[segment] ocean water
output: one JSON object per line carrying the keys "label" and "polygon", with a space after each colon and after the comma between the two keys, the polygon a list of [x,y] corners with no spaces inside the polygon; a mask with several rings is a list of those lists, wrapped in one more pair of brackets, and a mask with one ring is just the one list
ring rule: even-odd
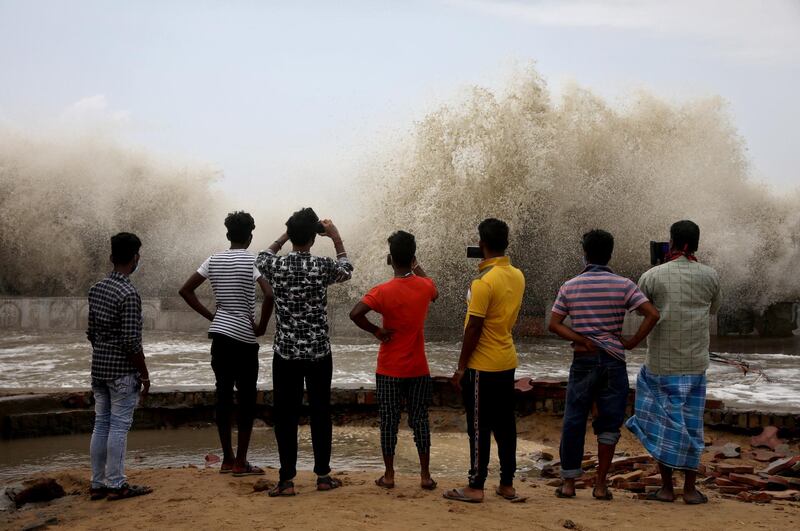
{"label": "ocean water", "polygon": [[[766,340],[754,337],[734,338],[715,338],[712,345],[716,352],[732,357],[741,357],[764,371],[769,380],[754,372],[745,375],[735,367],[712,363],[708,372],[708,397],[722,400],[730,407],[777,411],[800,411],[800,336],[782,340]],[[30,333],[0,331],[0,389],[53,388],[87,388],[91,382],[89,376],[91,349],[83,334],[78,331]],[[154,388],[192,385],[213,387],[214,379],[209,360],[210,341],[202,333],[146,332],[144,338],[144,347]],[[333,384],[341,386],[373,385],[377,345],[368,338],[334,338],[332,347],[334,359]],[[518,377],[567,379],[571,354],[567,343],[553,338],[523,339],[517,343],[519,355]],[[426,350],[433,375],[451,375],[457,362],[460,345],[457,341],[428,341]],[[260,355],[259,388],[271,388],[271,343],[262,340]],[[642,348],[628,354],[628,369],[632,388],[645,355]]]}

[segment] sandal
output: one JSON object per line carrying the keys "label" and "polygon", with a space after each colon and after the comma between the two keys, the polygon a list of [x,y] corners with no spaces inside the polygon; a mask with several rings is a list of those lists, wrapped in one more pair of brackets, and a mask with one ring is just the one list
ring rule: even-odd
{"label": "sandal", "polygon": [[244,469],[238,471],[232,468],[232,475],[235,477],[240,477],[256,475],[265,475],[264,470],[247,462]]}
{"label": "sandal", "polygon": [[512,495],[503,494],[498,486],[495,491],[496,495],[497,495],[513,503],[522,503],[526,501],[528,497],[519,496],[516,492]]}
{"label": "sandal", "polygon": [[332,477],[328,475],[324,476],[317,477],[317,490],[322,491],[327,491],[332,490],[338,488],[342,486],[341,480]]}
{"label": "sandal", "polygon": [[[281,481],[274,487],[268,491],[268,496],[271,497],[294,496],[297,494],[294,490],[294,483],[290,479],[285,481]],[[290,490],[292,492],[286,492]]]}
{"label": "sandal", "polygon": [[122,499],[136,497],[152,493],[152,488],[144,486],[132,485],[125,483],[120,487],[115,489],[108,489],[107,500],[110,501],[114,501]]}
{"label": "sandal", "polygon": [[420,486],[422,489],[431,491],[436,489],[438,485],[436,481],[431,478],[429,483],[421,482]]}
{"label": "sandal", "polygon": [[225,474],[232,473],[233,471],[233,464],[227,464],[223,463],[220,467],[220,474]]}
{"label": "sandal", "polygon": [[599,496],[597,494],[597,488],[595,487],[592,491],[592,495],[594,499],[600,500],[609,501],[613,499],[613,495],[610,490],[607,489],[605,495]]}
{"label": "sandal", "polygon": [[452,489],[443,493],[443,498],[453,501],[459,501],[469,503],[481,503],[484,501],[481,499],[471,498],[465,494],[463,488],[458,488],[456,489]]}
{"label": "sandal", "polygon": [[394,482],[390,483],[386,481],[384,476],[382,476],[376,480],[375,481],[375,485],[382,488],[387,489],[393,489],[395,486]]}
{"label": "sandal", "polygon": [[703,504],[708,503],[708,498],[705,494],[698,490],[696,491],[700,498],[695,500],[687,500],[684,496],[684,503],[690,505]]}
{"label": "sandal", "polygon": [[99,488],[90,488],[89,492],[91,501],[95,501],[100,500],[107,497],[109,490],[107,487],[101,487]]}
{"label": "sandal", "polygon": [[659,493],[663,490],[660,487],[659,489],[648,494],[645,499],[649,501],[656,501],[666,503],[674,503],[674,498],[670,500],[659,497]]}
{"label": "sandal", "polygon": [[555,489],[555,495],[559,498],[575,498],[577,494],[573,492],[571,495],[563,492],[562,487],[559,487]]}

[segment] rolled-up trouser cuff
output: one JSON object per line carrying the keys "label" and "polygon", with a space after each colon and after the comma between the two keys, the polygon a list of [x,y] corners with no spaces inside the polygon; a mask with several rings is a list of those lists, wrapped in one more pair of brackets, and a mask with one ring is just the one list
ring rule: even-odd
{"label": "rolled-up trouser cuff", "polygon": [[597,439],[599,444],[611,445],[615,445],[619,440],[621,436],[620,432],[619,431],[615,432],[603,432],[597,435]]}
{"label": "rolled-up trouser cuff", "polygon": [[580,469],[564,470],[561,471],[561,477],[564,479],[575,479],[580,477],[584,474],[583,470],[579,468]]}

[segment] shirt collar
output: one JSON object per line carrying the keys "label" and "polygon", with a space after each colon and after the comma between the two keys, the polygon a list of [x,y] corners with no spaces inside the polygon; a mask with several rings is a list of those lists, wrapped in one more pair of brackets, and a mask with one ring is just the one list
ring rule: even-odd
{"label": "shirt collar", "polygon": [[510,260],[508,256],[502,256],[486,259],[481,261],[478,267],[479,267],[480,272],[490,267],[499,266],[510,266]]}
{"label": "shirt collar", "polygon": [[310,251],[294,251],[294,250],[287,253],[290,255],[296,255],[307,256],[311,254]]}
{"label": "shirt collar", "polygon": [[116,271],[111,271],[109,275],[109,278],[126,282],[130,282],[128,275],[125,275]]}
{"label": "shirt collar", "polygon": [[582,273],[591,272],[606,272],[613,273],[612,269],[606,265],[607,266],[595,264],[588,263]]}

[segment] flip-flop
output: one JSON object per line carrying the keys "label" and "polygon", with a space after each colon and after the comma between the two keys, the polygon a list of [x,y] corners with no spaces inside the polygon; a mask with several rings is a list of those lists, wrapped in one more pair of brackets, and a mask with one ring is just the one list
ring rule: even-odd
{"label": "flip-flop", "polygon": [[258,475],[265,475],[265,471],[256,466],[253,465],[248,462],[243,470],[239,471],[233,470],[231,474],[235,477],[240,477]]}
{"label": "flip-flop", "polygon": [[110,490],[106,487],[102,487],[100,488],[90,488],[90,501],[97,501],[106,498]]}
{"label": "flip-flop", "polygon": [[456,489],[452,489],[443,493],[443,498],[453,501],[459,501],[469,503],[482,503],[483,499],[478,499],[472,498],[466,495],[463,488],[458,488]]}
{"label": "flip-flop", "polygon": [[574,493],[570,495],[566,494],[562,491],[562,487],[559,487],[555,489],[555,495],[559,498],[572,498],[576,497],[576,494]]}
{"label": "flip-flop", "polygon": [[420,486],[422,489],[431,491],[436,489],[438,485],[436,481],[432,479],[431,478],[431,482],[426,484],[427,483],[421,483]]}
{"label": "flip-flop", "polygon": [[674,499],[670,500],[661,498],[657,495],[661,492],[662,488],[659,488],[659,489],[650,493],[646,495],[646,500],[651,501],[656,501],[664,503],[673,503]]}
{"label": "flip-flop", "polygon": [[514,495],[509,495],[503,494],[499,487],[494,491],[497,495],[513,503],[522,503],[526,501],[528,497],[522,497],[515,493]]}
{"label": "flip-flop", "polygon": [[[268,497],[294,496],[297,494],[294,490],[294,483],[290,479],[285,481],[281,481],[274,487],[268,491]],[[292,492],[285,492],[290,489],[292,489]]]}
{"label": "flip-flop", "polygon": [[333,490],[342,486],[343,484],[339,479],[328,476],[322,476],[317,478],[317,483],[316,481],[318,491],[328,491]]}
{"label": "flip-flop", "polygon": [[684,496],[684,503],[690,505],[703,504],[708,503],[708,498],[705,494],[698,490],[697,489],[697,494],[699,494],[700,498],[699,500],[687,500]]}
{"label": "flip-flop", "polygon": [[610,490],[606,489],[606,494],[602,496],[599,496],[596,494],[597,490],[595,487],[592,491],[592,495],[594,499],[606,501],[613,500],[613,495]]}
{"label": "flip-flop", "polygon": [[223,464],[220,468],[220,474],[225,474],[232,473],[233,471],[233,465],[231,464],[225,465],[227,464]]}
{"label": "flip-flop", "polygon": [[132,485],[125,483],[121,487],[114,489],[109,489],[107,497],[106,496],[107,501],[114,501],[127,498],[132,498],[152,493],[151,487]]}
{"label": "flip-flop", "polygon": [[382,476],[381,477],[375,480],[375,485],[382,488],[387,489],[393,489],[395,486],[395,484],[386,482],[385,478],[386,477]]}

